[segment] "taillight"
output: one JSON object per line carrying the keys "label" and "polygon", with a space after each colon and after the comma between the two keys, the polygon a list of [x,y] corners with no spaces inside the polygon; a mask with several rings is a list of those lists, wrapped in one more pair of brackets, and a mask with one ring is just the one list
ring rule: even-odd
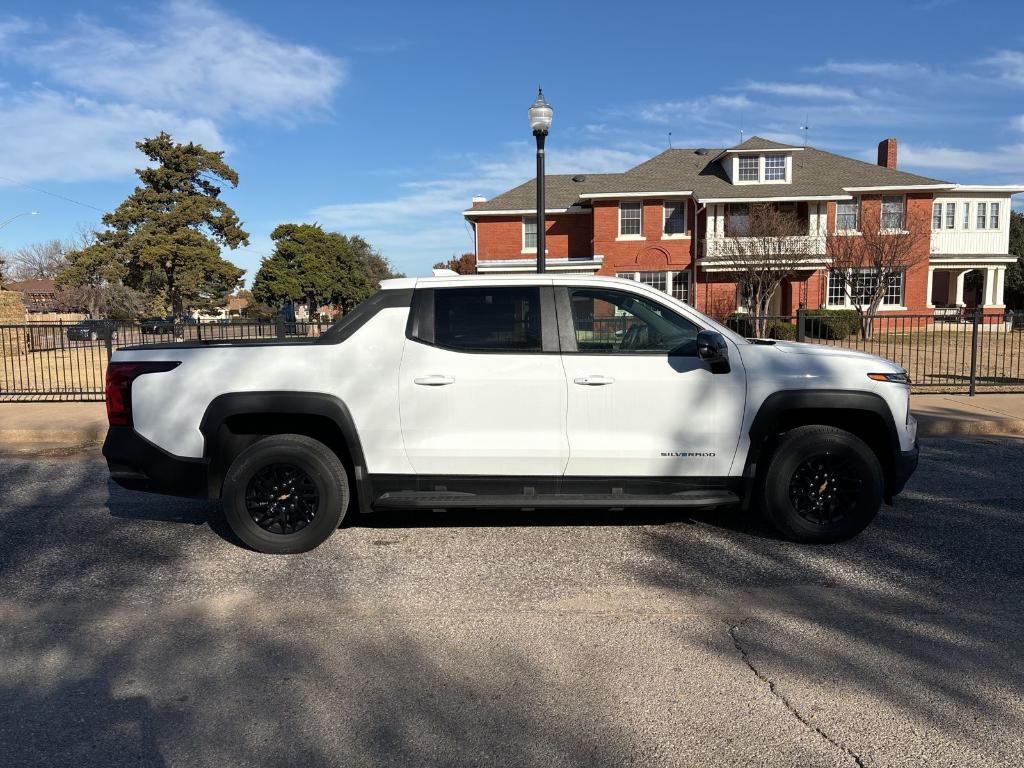
{"label": "taillight", "polygon": [[132,426],[131,388],[133,380],[144,374],[169,371],[181,364],[178,360],[164,362],[112,362],[108,364],[105,381],[105,395],[108,423],[112,426]]}

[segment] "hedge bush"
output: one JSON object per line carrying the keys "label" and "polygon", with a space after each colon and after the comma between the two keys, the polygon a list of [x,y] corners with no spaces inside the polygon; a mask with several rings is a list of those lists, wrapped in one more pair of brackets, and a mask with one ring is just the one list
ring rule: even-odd
{"label": "hedge bush", "polygon": [[[754,319],[744,313],[733,313],[727,317],[724,324],[737,333],[747,338],[757,336]],[[781,320],[769,320],[765,327],[764,337],[779,340],[794,340],[796,336],[796,328],[794,324]]]}
{"label": "hedge bush", "polygon": [[806,322],[805,327],[807,336],[820,339],[841,340],[860,333],[860,314],[855,310],[840,310],[818,309],[816,310],[807,310],[805,314]]}

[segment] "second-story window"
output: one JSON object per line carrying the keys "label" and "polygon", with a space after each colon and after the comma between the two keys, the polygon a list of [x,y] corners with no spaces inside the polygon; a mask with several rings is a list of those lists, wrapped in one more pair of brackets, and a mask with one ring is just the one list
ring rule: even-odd
{"label": "second-story window", "polygon": [[766,155],[764,160],[765,164],[764,177],[764,181],[785,181],[786,177],[786,161],[784,155]]}
{"label": "second-story window", "polygon": [[642,219],[642,202],[622,202],[619,206],[619,236],[637,236],[641,235],[642,231],[641,223]]}
{"label": "second-story window", "polygon": [[537,221],[536,217],[523,217],[523,226],[522,247],[524,251],[529,250],[535,250],[537,246]]}
{"label": "second-story window", "polygon": [[738,181],[759,181],[759,164],[760,158],[757,156],[741,155],[738,159]]}
{"label": "second-story window", "polygon": [[999,212],[1000,205],[996,202],[990,203],[989,222],[989,229],[999,229]]}
{"label": "second-story window", "polygon": [[731,203],[727,205],[726,213],[725,230],[726,236],[730,237],[745,236],[749,234],[750,224],[750,205],[745,203]]}
{"label": "second-story window", "polygon": [[942,203],[937,201],[933,203],[932,218],[932,229],[937,230],[941,229],[942,221]]}
{"label": "second-story window", "polygon": [[956,202],[946,202],[945,227],[947,229],[955,229],[955,218]]}
{"label": "second-story window", "polygon": [[665,236],[684,235],[686,231],[685,202],[681,201],[668,201],[664,203],[664,227],[663,232]]}
{"label": "second-story window", "polygon": [[857,231],[859,228],[859,200],[852,200],[850,201],[841,201],[837,202],[836,213],[836,231]]}
{"label": "second-story window", "polygon": [[977,211],[976,228],[981,229],[986,229],[987,209],[987,205],[983,202],[979,202],[977,205]]}
{"label": "second-story window", "polygon": [[963,209],[963,214],[962,225],[965,230],[970,228],[970,201],[964,201],[962,205]]}
{"label": "second-story window", "polygon": [[902,230],[904,227],[904,198],[901,196],[883,196],[881,206],[881,228],[887,230]]}

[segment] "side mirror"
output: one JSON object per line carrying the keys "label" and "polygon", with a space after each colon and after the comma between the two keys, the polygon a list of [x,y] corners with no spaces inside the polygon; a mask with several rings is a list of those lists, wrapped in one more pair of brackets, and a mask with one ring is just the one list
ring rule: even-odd
{"label": "side mirror", "polygon": [[721,333],[704,329],[697,334],[697,350],[699,358],[708,363],[712,372],[716,374],[729,373],[731,369],[729,361],[727,342]]}

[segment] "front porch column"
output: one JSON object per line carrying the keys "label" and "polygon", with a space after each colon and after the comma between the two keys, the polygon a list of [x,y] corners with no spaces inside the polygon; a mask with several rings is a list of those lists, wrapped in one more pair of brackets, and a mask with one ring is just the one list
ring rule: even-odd
{"label": "front porch column", "polygon": [[926,295],[926,306],[930,308],[934,308],[933,297],[933,284],[935,269],[935,267],[929,266],[928,271]]}
{"label": "front porch column", "polygon": [[984,307],[993,305],[995,303],[994,298],[995,275],[996,271],[994,267],[989,267],[985,269],[982,306]]}
{"label": "front porch column", "polygon": [[1006,267],[999,267],[996,269],[995,288],[995,298],[994,303],[998,306],[1004,306],[1004,291],[1005,283]]}
{"label": "front porch column", "polygon": [[965,277],[967,270],[957,270],[956,280],[950,280],[950,294],[948,298],[948,302],[950,306],[955,306],[962,307],[966,305],[963,299],[964,293],[964,289]]}

